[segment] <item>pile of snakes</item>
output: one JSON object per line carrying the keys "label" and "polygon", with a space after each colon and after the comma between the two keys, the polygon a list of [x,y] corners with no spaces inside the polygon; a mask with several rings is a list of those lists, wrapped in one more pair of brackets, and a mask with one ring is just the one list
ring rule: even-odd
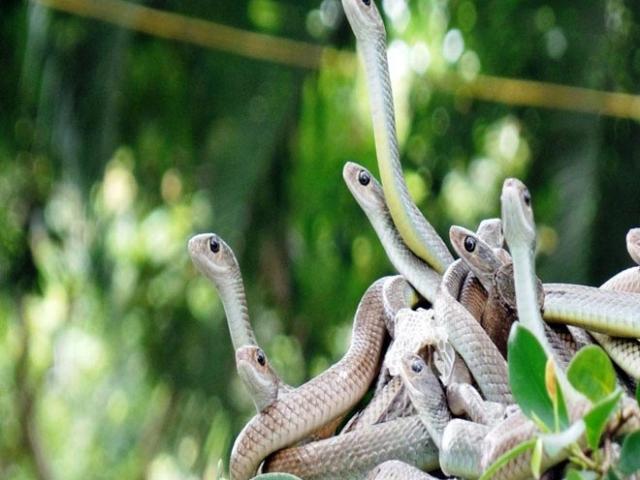
{"label": "pile of snakes", "polygon": [[[258,411],[236,437],[229,466],[231,480],[246,480],[261,472],[288,472],[304,479],[374,478],[379,479],[431,479],[430,471],[447,477],[478,478],[503,453],[540,433],[537,426],[513,402],[506,359],[509,333],[515,321],[532,332],[557,365],[558,381],[565,387],[570,418],[580,418],[591,404],[586,398],[572,391],[563,371],[579,348],[597,342],[617,366],[618,382],[626,391],[622,404],[630,413],[616,430],[619,434],[640,428],[640,413],[632,394],[640,369],[640,266],[622,271],[600,287],[544,283],[536,278],[534,260],[536,234],[530,193],[520,180],[505,179],[501,195],[501,218],[483,220],[475,232],[454,225],[450,230],[450,243],[460,259],[454,259],[447,246],[411,200],[400,165],[386,51],[386,33],[378,10],[372,0],[341,0],[355,35],[367,76],[381,185],[367,169],[349,162],[343,168],[343,180],[369,220],[398,275],[377,279],[364,293],[356,311],[350,346],[342,359],[321,374],[298,387],[286,385],[272,369],[251,328],[239,265],[231,248],[216,234],[199,234],[189,241],[188,249],[196,268],[214,284],[222,299],[235,352],[237,370]],[[531,477],[531,449],[503,464],[493,478],[515,479]],[[640,229],[630,229],[626,245],[633,260],[640,265]],[[545,471],[563,462],[568,454],[564,450],[554,455],[544,454],[541,465]],[[371,390],[371,400],[359,412],[352,411]]]}

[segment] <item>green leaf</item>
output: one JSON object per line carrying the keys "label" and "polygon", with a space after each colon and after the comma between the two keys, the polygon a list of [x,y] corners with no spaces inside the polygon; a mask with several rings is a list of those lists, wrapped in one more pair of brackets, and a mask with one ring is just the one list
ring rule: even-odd
{"label": "green leaf", "polygon": [[605,477],[606,480],[620,480],[620,478],[617,474],[613,469],[609,469]]}
{"label": "green leaf", "polygon": [[535,479],[540,479],[543,451],[543,446],[542,439],[538,438],[535,444],[534,450],[533,450],[531,458],[531,470]]}
{"label": "green leaf", "polygon": [[532,333],[520,324],[514,324],[509,337],[508,350],[509,381],[515,399],[524,414],[531,418],[538,417],[550,430],[554,428],[554,411],[552,402],[545,385],[545,372],[547,357],[542,347]]}
{"label": "green leaf", "polygon": [[624,475],[630,475],[640,470],[640,431],[635,431],[625,437],[622,446],[618,468]]}
{"label": "green leaf", "polygon": [[599,402],[584,416],[584,420],[586,427],[586,435],[589,447],[593,449],[597,448],[600,442],[600,438],[603,432],[610,415],[613,413],[617,406],[622,393],[623,392],[619,389]]}
{"label": "green leaf", "polygon": [[560,432],[540,435],[543,440],[544,450],[551,457],[556,457],[560,452],[579,440],[585,431],[585,423],[580,419],[567,428]]}
{"label": "green leaf", "polygon": [[636,389],[636,399],[639,404],[640,404],[640,382],[639,382]]}
{"label": "green leaf", "polygon": [[598,402],[609,395],[614,391],[616,384],[616,377],[614,369],[609,358],[602,348],[595,345],[589,345],[580,349],[570,363],[567,372],[567,376],[571,384],[594,403]]}

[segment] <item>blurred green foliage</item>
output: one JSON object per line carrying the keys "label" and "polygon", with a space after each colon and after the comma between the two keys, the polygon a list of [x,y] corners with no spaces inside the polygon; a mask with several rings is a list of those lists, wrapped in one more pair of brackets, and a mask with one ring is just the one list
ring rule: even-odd
{"label": "blurred green foliage", "polygon": [[[227,459],[232,440],[252,413],[252,405],[234,372],[232,351],[220,302],[212,287],[190,265],[185,246],[191,234],[209,230],[221,234],[239,255],[257,337],[286,381],[297,384],[325,369],[344,352],[358,298],[375,278],[392,271],[376,238],[341,180],[342,163],[352,158],[377,171],[362,70],[334,61],[311,73],[144,35],[17,0],[5,0],[0,6],[0,380],[0,478],[216,478]],[[518,175],[532,187],[540,235],[540,276],[545,280],[597,284],[630,263],[623,246],[626,229],[640,222],[640,129],[636,121],[563,111],[485,103],[439,91],[430,76],[452,71],[469,80],[482,73],[633,93],[640,81],[640,11],[632,0],[606,0],[586,3],[501,0],[385,0],[403,163],[414,199],[445,238],[452,222],[473,228],[482,217],[498,215],[498,191],[504,176]],[[337,0],[274,0],[226,1],[167,0],[146,2],[148,6],[255,31],[352,49],[353,37]]]}

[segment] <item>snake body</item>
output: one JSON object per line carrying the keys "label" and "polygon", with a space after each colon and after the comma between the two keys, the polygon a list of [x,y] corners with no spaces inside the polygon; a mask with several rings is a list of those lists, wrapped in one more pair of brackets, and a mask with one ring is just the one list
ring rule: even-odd
{"label": "snake body", "polygon": [[363,410],[352,417],[342,430],[343,433],[367,427],[375,424],[384,422],[402,416],[406,407],[406,402],[404,388],[400,377],[394,377],[379,390]]}
{"label": "snake body", "polygon": [[593,331],[621,337],[629,337],[636,338],[640,337],[640,294],[606,290],[580,285],[549,283],[545,283],[544,318],[548,322],[555,322],[574,325]]}
{"label": "snake body", "polygon": [[636,264],[640,265],[640,228],[631,228],[627,234],[626,238],[627,248],[631,257]]}
{"label": "snake body", "polygon": [[[391,459],[404,461],[412,465],[428,469],[433,468],[438,445],[450,417],[444,392],[434,373],[421,357],[414,354],[407,354],[401,361],[401,378],[419,415],[384,422],[376,425],[360,428],[331,439],[283,450],[275,454],[266,462],[265,471],[283,471],[296,474],[306,478],[361,478],[362,474],[378,463]],[[419,419],[426,431],[415,425],[415,417]],[[397,431],[399,425],[408,429],[401,432]],[[401,445],[408,450],[401,452],[397,449]]]}
{"label": "snake body", "polygon": [[188,243],[188,249],[193,262],[197,269],[213,283],[219,292],[225,311],[234,351],[245,345],[258,345],[250,323],[246,301],[246,297],[239,266],[236,258],[231,248],[218,236],[214,234],[199,234],[190,239]]}
{"label": "snake body", "polygon": [[447,387],[447,403],[452,413],[459,416],[466,415],[472,421],[484,425],[492,425],[498,422],[505,414],[505,405],[495,402],[489,402],[484,400],[476,389],[468,383],[453,383]]}
{"label": "snake body", "polygon": [[434,477],[406,463],[396,460],[389,460],[382,463],[369,472],[365,480],[437,480],[437,477]]}
{"label": "snake body", "polygon": [[341,415],[356,404],[366,391],[375,374],[385,332],[384,318],[384,309],[381,296],[382,287],[386,278],[375,282],[365,293],[356,312],[351,343],[349,349],[342,359],[326,371],[274,402],[250,420],[237,437],[232,450],[230,465],[230,475],[233,480],[247,480],[256,473],[261,462],[270,454],[305,437],[315,430]]}
{"label": "snake body", "polygon": [[[625,372],[636,380],[640,379],[640,343],[634,339],[612,337],[598,332],[592,332],[592,335],[617,365]],[[623,292],[636,293],[640,293],[640,267],[631,267],[619,273],[603,284],[600,288],[604,290],[613,290]],[[640,229],[636,228],[629,231],[626,237],[627,249],[631,258],[638,263],[640,263]]]}
{"label": "snake body", "polygon": [[392,338],[394,335],[396,314],[403,308],[411,308],[417,304],[419,300],[418,294],[408,281],[401,275],[388,278],[383,287],[383,300],[387,329]]}
{"label": "snake body", "polygon": [[401,372],[401,376],[405,385],[410,398],[420,417],[437,447],[441,447],[443,431],[451,419],[451,414],[449,410],[445,393],[435,374],[422,358],[414,354],[410,354],[403,358]]}
{"label": "snake body", "polygon": [[193,237],[188,244],[188,249],[194,265],[211,281],[218,290],[225,310],[228,326],[235,352],[237,370],[255,405],[258,412],[276,400],[278,396],[292,390],[291,386],[285,384],[271,366],[264,352],[259,348],[250,322],[244,287],[239,265],[232,249],[217,234],[201,234]]}
{"label": "snake body", "polygon": [[395,117],[386,50],[386,33],[382,19],[374,2],[370,0],[342,0],[344,11],[355,35],[359,52],[363,61],[366,73],[378,163],[382,182],[390,213],[401,237],[412,252],[425,261],[441,274],[454,259],[442,239],[421,213],[411,199],[401,168],[395,124]]}
{"label": "snake body", "polygon": [[293,473],[307,480],[352,479],[363,479],[367,472],[385,460],[399,460],[424,470],[432,470],[438,467],[438,454],[437,449],[426,428],[418,416],[411,416],[393,420],[306,445],[284,449],[276,453],[265,462],[264,471]]}
{"label": "snake body", "polygon": [[365,213],[379,238],[388,257],[393,265],[425,299],[433,302],[442,277],[432,269],[406,246],[395,227],[385,200],[385,195],[381,186],[367,169],[352,162],[347,162],[343,169],[343,177],[348,188]]}
{"label": "snake body", "polygon": [[505,404],[513,403],[508,381],[507,365],[504,358],[480,325],[462,305],[456,300],[463,280],[469,269],[463,262],[457,260],[446,270],[434,307],[438,323],[442,325],[447,333],[448,340],[463,359],[477,382],[486,399]]}

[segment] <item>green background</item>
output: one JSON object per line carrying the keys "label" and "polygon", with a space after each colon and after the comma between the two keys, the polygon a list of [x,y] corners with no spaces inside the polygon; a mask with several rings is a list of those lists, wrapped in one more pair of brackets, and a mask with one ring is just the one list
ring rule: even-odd
{"label": "green background", "polygon": [[[236,435],[254,409],[234,370],[233,354],[221,303],[211,285],[193,269],[185,242],[195,233],[214,231],[228,241],[240,260],[257,338],[284,379],[296,386],[325,369],[345,352],[356,304],[369,283],[393,271],[374,233],[341,180],[343,162],[354,159],[377,172],[364,75],[352,55],[325,59],[318,70],[301,68],[164,39],[22,1],[3,0],[0,9],[0,478],[216,478]],[[634,1],[525,1],[389,0],[384,2],[403,165],[411,192],[423,212],[445,238],[452,223],[474,228],[481,218],[499,215],[499,190],[505,176],[518,176],[532,188],[539,231],[539,274],[544,281],[566,281],[596,285],[631,263],[624,246],[625,231],[640,223],[640,128],[636,120],[578,112],[586,106],[576,101],[570,110],[487,102],[448,88],[445,73],[472,83],[482,74],[634,94],[640,83],[640,9]],[[353,36],[337,0],[265,0],[237,1],[155,0],[145,6],[261,33],[354,51]],[[544,98],[547,86],[537,85]]]}

